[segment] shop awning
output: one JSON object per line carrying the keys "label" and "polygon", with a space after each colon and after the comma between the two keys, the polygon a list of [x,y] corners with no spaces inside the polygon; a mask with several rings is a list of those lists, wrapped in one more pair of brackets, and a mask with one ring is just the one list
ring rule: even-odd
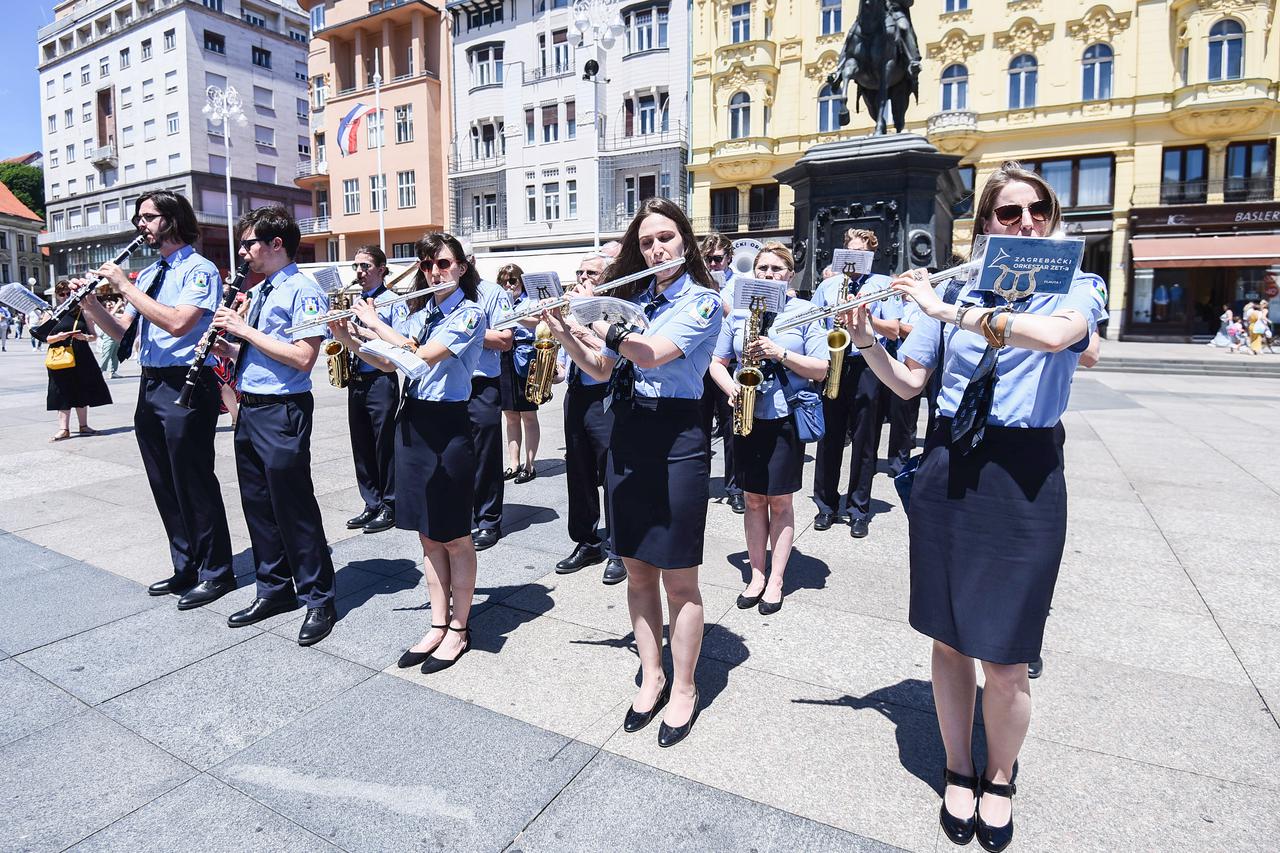
{"label": "shop awning", "polygon": [[1231,266],[1236,267],[1261,267],[1280,262],[1280,234],[1180,237],[1134,239],[1130,242],[1134,266],[1138,268],[1179,268]]}

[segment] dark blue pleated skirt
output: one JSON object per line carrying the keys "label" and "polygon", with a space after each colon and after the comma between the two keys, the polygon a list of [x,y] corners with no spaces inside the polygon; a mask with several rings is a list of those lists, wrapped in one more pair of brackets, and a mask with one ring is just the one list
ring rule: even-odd
{"label": "dark blue pleated skirt", "polygon": [[1038,659],[1065,542],[1067,501],[1063,464],[1064,431],[1061,426],[1039,429],[987,427],[983,444],[966,456],[951,450],[950,419],[942,418],[930,438],[912,487],[909,513],[911,582],[909,622],[915,629],[973,658],[1000,664],[1030,663]]}
{"label": "dark blue pleated skirt", "polygon": [[752,431],[746,436],[732,436],[736,482],[743,491],[768,496],[791,494],[801,490],[804,458],[804,444],[797,435],[793,418],[789,415],[779,419],[754,419]]}
{"label": "dark blue pleated skirt", "polygon": [[467,401],[449,402],[421,401],[408,397],[397,417],[395,455],[396,499],[395,515],[397,528],[415,531],[436,542],[446,542],[471,534],[472,510],[476,468],[476,458]]}

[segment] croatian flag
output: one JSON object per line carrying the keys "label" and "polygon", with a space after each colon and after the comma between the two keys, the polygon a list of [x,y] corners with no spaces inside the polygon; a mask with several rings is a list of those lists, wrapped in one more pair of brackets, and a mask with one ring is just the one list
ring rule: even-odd
{"label": "croatian flag", "polygon": [[357,103],[340,122],[337,136],[338,150],[342,156],[356,153],[357,149],[359,128],[364,117],[375,112],[375,107]]}

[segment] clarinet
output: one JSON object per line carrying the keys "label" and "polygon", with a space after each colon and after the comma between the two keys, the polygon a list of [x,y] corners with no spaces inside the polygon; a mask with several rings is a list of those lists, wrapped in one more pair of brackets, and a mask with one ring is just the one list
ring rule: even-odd
{"label": "clarinet", "polygon": [[[82,286],[77,289],[63,302],[56,307],[48,319],[30,329],[31,336],[41,342],[45,342],[59,320],[79,305],[81,301],[100,284],[99,276],[91,276]],[[145,243],[146,235],[140,233],[111,261],[117,265],[122,264],[135,251]]]}
{"label": "clarinet", "polygon": [[[192,408],[191,399],[200,379],[200,373],[210,349],[216,340],[221,337],[222,332],[211,324],[205,335],[195,348],[193,360],[189,367],[176,405],[188,409]],[[222,307],[230,308],[237,296],[241,293],[243,283],[250,270],[250,261],[245,261],[237,268],[235,278],[225,284]]]}

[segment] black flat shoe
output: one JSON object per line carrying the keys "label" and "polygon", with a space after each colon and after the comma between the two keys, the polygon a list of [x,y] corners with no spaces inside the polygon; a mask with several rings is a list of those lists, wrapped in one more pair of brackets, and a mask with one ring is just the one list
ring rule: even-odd
{"label": "black flat shoe", "polygon": [[837,514],[829,512],[819,512],[814,519],[813,529],[817,531],[824,531],[830,529],[835,523]]}
{"label": "black flat shoe", "polygon": [[[441,639],[431,650],[424,652],[416,652],[411,649],[405,651],[400,657],[397,663],[397,667],[401,669],[407,669],[423,664],[435,649],[438,648],[444,637],[442,635]],[[448,630],[448,625],[431,625],[432,629]]]}
{"label": "black flat shoe", "polygon": [[1037,679],[1042,675],[1044,663],[1042,656],[1037,658],[1037,660],[1029,664],[1028,665],[1028,675],[1029,679]]}
{"label": "black flat shoe", "polygon": [[503,480],[506,481],[515,478],[522,470],[522,466],[518,466],[515,468],[505,468],[503,475]]}
{"label": "black flat shoe", "polygon": [[390,510],[385,508],[380,511],[364,525],[363,531],[366,534],[378,533],[393,528],[395,524],[395,520],[394,513]]}
{"label": "black flat shoe", "polygon": [[516,484],[521,484],[529,482],[535,479],[537,475],[535,469],[531,467],[526,467],[514,476],[513,481]]}
{"label": "black flat shoe", "polygon": [[869,532],[868,521],[864,518],[853,518],[850,523],[850,533],[853,538],[863,538],[867,536]]}
{"label": "black flat shoe", "polygon": [[744,497],[740,494],[733,494],[728,497],[728,503],[732,511],[737,514],[745,514],[745,504]]}
{"label": "black flat shoe", "polygon": [[621,559],[615,557],[608,560],[602,578],[602,582],[606,585],[615,585],[627,579],[627,571],[625,565]]}
{"label": "black flat shoe", "polygon": [[443,659],[434,657],[434,651],[423,663],[420,671],[424,674],[433,674],[447,669],[454,665],[470,648],[470,633],[468,627],[456,628],[450,625],[446,630],[464,633],[466,638],[463,647],[453,659]]}
{"label": "black flat shoe", "polygon": [[152,596],[160,596],[172,594],[179,595],[197,585],[198,579],[195,575],[180,575],[176,574],[148,586],[148,594]]}
{"label": "black flat shoe", "polygon": [[[979,813],[975,809],[976,835],[981,847],[989,853],[1001,853],[1012,841],[1014,829],[1012,815],[1007,823],[998,827],[993,827],[985,823]],[[1011,798],[1016,794],[1016,785],[1012,783],[1002,785],[991,782],[984,777],[980,781],[982,794]]]}
{"label": "black flat shoe", "polygon": [[646,727],[655,717],[667,703],[670,697],[671,683],[668,679],[651,708],[645,712],[638,712],[633,707],[629,707],[624,720],[624,732],[633,733]]}
{"label": "black flat shoe", "polygon": [[592,545],[579,543],[568,557],[558,562],[555,566],[556,574],[568,574],[576,572],[587,566],[594,565],[604,561],[606,557],[602,546],[598,543]]}
{"label": "black flat shoe", "polygon": [[694,705],[689,721],[682,725],[677,727],[668,726],[664,721],[660,725],[658,739],[659,747],[666,748],[676,745],[689,735],[698,716],[700,709],[698,703],[700,697],[695,689]]}
{"label": "black flat shoe", "polygon": [[[940,807],[939,822],[947,838],[957,845],[967,845],[975,835],[979,782],[977,778],[956,773],[948,769],[944,769],[944,800]],[[965,788],[974,793],[974,814],[966,819],[957,818],[947,810],[945,799],[945,788],[949,785]]]}
{"label": "black flat shoe", "polygon": [[233,628],[251,625],[277,615],[294,609],[295,605],[294,601],[277,601],[260,598],[256,599],[246,608],[231,615],[228,619],[228,626]]}
{"label": "black flat shoe", "polygon": [[360,514],[347,520],[346,525],[347,529],[358,529],[363,527],[378,514],[378,507],[367,508]]}
{"label": "black flat shoe", "polygon": [[760,601],[763,594],[763,590],[754,596],[748,596],[741,594],[737,597],[736,604],[737,608],[743,610],[747,610],[756,606]]}
{"label": "black flat shoe", "polygon": [[776,602],[767,602],[761,599],[758,604],[757,609],[760,615],[768,616],[777,613],[782,609],[783,603],[783,598]]}
{"label": "black flat shoe", "polygon": [[500,533],[498,529],[494,528],[485,528],[478,531],[472,535],[473,544],[476,551],[482,551],[492,547],[497,543],[500,537]]}
{"label": "black flat shoe", "polygon": [[205,581],[201,582],[182,595],[177,604],[177,610],[186,610],[198,608],[217,600],[237,588],[233,577],[222,581]]}
{"label": "black flat shoe", "polygon": [[318,607],[309,608],[299,633],[297,642],[301,646],[310,646],[319,642],[329,635],[336,621],[336,607],[330,602]]}

